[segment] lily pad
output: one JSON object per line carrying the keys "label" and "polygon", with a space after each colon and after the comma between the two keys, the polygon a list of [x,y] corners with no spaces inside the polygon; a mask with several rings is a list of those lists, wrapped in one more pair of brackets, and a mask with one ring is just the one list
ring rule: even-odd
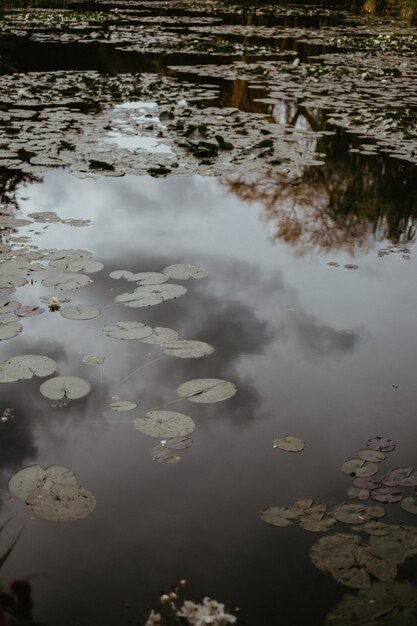
{"label": "lily pad", "polygon": [[90,491],[81,486],[75,485],[71,485],[53,484],[50,488],[40,487],[31,492],[28,496],[26,501],[33,514],[40,519],[45,519],[50,521],[63,522],[75,521],[86,517],[94,510],[96,503],[94,496]]}
{"label": "lily pad", "polygon": [[375,437],[368,440],[367,443],[368,448],[375,450],[379,450],[383,452],[389,452],[395,450],[396,444],[390,439],[382,437]]}
{"label": "lily pad", "polygon": [[39,315],[45,312],[45,309],[41,307],[35,306],[23,306],[19,307],[15,312],[15,314],[20,317],[31,317]]}
{"label": "lily pad", "polygon": [[401,501],[402,497],[403,497],[401,491],[400,491],[394,487],[388,487],[384,486],[379,488],[372,491],[371,496],[375,501],[386,503],[393,503]]}
{"label": "lily pad", "polygon": [[25,500],[31,492],[41,486],[45,480],[46,474],[44,468],[38,465],[34,465],[23,469],[14,474],[7,485],[10,493],[20,499]]}
{"label": "lily pad", "polygon": [[161,345],[161,346],[172,343],[177,341],[179,335],[176,331],[169,328],[161,327],[154,327],[152,330],[152,334],[142,339],[143,342],[149,344]]}
{"label": "lily pad", "polygon": [[268,524],[275,526],[281,527],[285,527],[293,525],[294,521],[298,519],[298,514],[294,511],[286,507],[281,507],[275,506],[263,510],[260,513],[262,520]]}
{"label": "lily pad", "polygon": [[40,393],[49,399],[54,400],[66,399],[73,400],[84,397],[89,394],[91,387],[90,383],[87,381],[78,377],[67,376],[63,377],[59,377],[51,378],[43,383],[40,387]]}
{"label": "lily pad", "polygon": [[164,411],[150,411],[143,417],[135,419],[134,423],[134,427],[141,432],[149,436],[162,438],[183,437],[189,434],[195,430],[195,423],[192,418],[184,414],[170,411]]}
{"label": "lily pad", "polygon": [[366,461],[375,463],[383,460],[386,458],[385,454],[378,450],[373,450],[368,448],[366,449],[362,449],[358,451],[358,457]]}
{"label": "lily pad", "polygon": [[125,321],[121,321],[114,325],[110,325],[104,326],[102,331],[106,336],[122,340],[143,340],[152,335],[153,331],[151,327],[139,322]]}
{"label": "lily pad", "polygon": [[286,436],[282,438],[274,438],[273,443],[274,448],[278,448],[285,451],[292,452],[297,452],[302,451],[305,447],[305,442],[298,438],[291,436]]}
{"label": "lily pad", "polygon": [[402,478],[400,482],[400,485],[405,487],[410,486],[417,486],[417,471],[415,470],[407,477]]}
{"label": "lily pad", "polygon": [[130,282],[136,282],[140,285],[153,285],[165,283],[170,278],[162,273],[156,272],[139,272],[141,273],[131,274],[133,275],[126,279]]}
{"label": "lily pad", "polygon": [[109,274],[110,278],[117,280],[122,279],[130,280],[129,279],[132,275],[133,277],[133,272],[125,270],[117,270],[113,271]]}
{"label": "lily pad", "polygon": [[182,450],[191,447],[192,443],[193,443],[191,438],[187,437],[173,437],[165,441],[165,446],[171,450]]}
{"label": "lily pad", "polygon": [[82,358],[82,362],[89,365],[101,365],[107,362],[107,357],[103,355],[86,355]]}
{"label": "lily pad", "polygon": [[367,462],[362,459],[349,459],[343,463],[342,467],[342,471],[346,474],[352,476],[362,477],[366,477],[371,476],[378,472],[378,465],[375,463],[371,463]]}
{"label": "lily pad", "polygon": [[41,282],[43,286],[53,288],[59,290],[75,290],[88,285],[92,281],[88,276],[84,274],[80,274],[66,273],[44,278]]}
{"label": "lily pad", "polygon": [[412,514],[417,514],[417,499],[411,496],[408,496],[403,498],[400,504],[401,507],[406,511]]}
{"label": "lily pad", "polygon": [[119,412],[123,412],[132,410],[138,407],[137,403],[130,401],[126,401],[118,400],[120,401],[115,401],[109,404],[113,411]]}
{"label": "lily pad", "polygon": [[413,467],[399,467],[401,468],[396,468],[390,471],[389,473],[389,477],[393,478],[397,478],[401,481],[407,478],[411,475],[413,471]]}
{"label": "lily pad", "polygon": [[380,487],[382,482],[381,479],[372,476],[364,477],[357,477],[352,481],[354,486],[360,488],[365,489],[371,491]]}
{"label": "lily pad", "polygon": [[17,322],[9,322],[5,321],[0,323],[0,341],[6,340],[14,337],[18,335],[22,331],[23,327]]}
{"label": "lily pad", "polygon": [[305,516],[300,518],[299,523],[302,528],[310,532],[325,532],[329,530],[336,524],[337,520],[330,516],[325,516],[321,519],[317,519],[311,516]]}
{"label": "lily pad", "polygon": [[48,376],[54,373],[57,366],[55,361],[49,357],[37,355],[20,355],[22,356],[13,357],[7,361],[0,364],[0,383],[13,382],[24,379],[30,379],[34,376],[43,377]]}
{"label": "lily pad", "polygon": [[146,285],[137,287],[134,291],[122,294],[118,296],[113,300],[117,303],[122,303],[129,307],[138,308],[156,305],[168,300],[175,299],[183,295],[187,292],[186,288],[180,285],[170,284],[164,284],[162,285]]}
{"label": "lily pad", "polygon": [[204,269],[199,267],[187,264],[177,264],[175,265],[168,266],[163,269],[163,273],[167,275],[170,278],[181,280],[186,280],[190,278],[200,279],[208,276],[208,272]]}
{"label": "lily pad", "polygon": [[164,352],[167,356],[171,356],[179,358],[199,358],[210,355],[214,353],[214,348],[207,343],[201,341],[191,340],[178,340],[180,341],[171,342]]}
{"label": "lily pad", "polygon": [[11,313],[15,312],[15,311],[21,307],[21,303],[14,301],[10,301],[0,307],[0,314]]}
{"label": "lily pad", "polygon": [[388,535],[382,536],[370,536],[370,548],[373,554],[390,562],[396,565],[403,563],[408,558],[417,555],[417,528],[403,525],[391,527]]}
{"label": "lily pad", "polygon": [[362,524],[375,517],[381,517],[385,515],[385,510],[381,507],[369,507],[365,505],[349,503],[346,504],[338,505],[331,511],[331,515],[341,522],[348,524]]}
{"label": "lily pad", "polygon": [[185,398],[193,402],[200,403],[208,403],[221,402],[234,396],[237,391],[236,385],[234,383],[220,379],[210,378],[205,379],[195,379],[185,382],[177,388],[177,395],[181,398]]}
{"label": "lily pad", "polygon": [[353,486],[353,487],[349,488],[347,492],[347,494],[350,498],[360,500],[367,500],[370,496],[370,491],[366,489]]}
{"label": "lily pad", "polygon": [[76,320],[90,320],[95,318],[100,315],[100,311],[97,307],[90,305],[78,305],[76,306],[68,306],[60,309],[60,313],[62,317],[69,319]]}

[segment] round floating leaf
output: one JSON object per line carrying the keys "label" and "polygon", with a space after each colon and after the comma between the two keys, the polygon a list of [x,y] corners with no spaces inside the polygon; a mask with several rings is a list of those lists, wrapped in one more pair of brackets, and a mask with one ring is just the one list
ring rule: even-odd
{"label": "round floating leaf", "polygon": [[46,356],[32,355],[23,355],[16,357],[14,357],[3,363],[0,363],[0,383],[13,382],[24,379],[30,379],[34,376],[43,377],[48,376],[54,373],[57,366],[55,361]]}
{"label": "round floating leaf", "polygon": [[103,355],[85,355],[82,360],[83,363],[91,365],[101,365],[107,362],[107,357]]}
{"label": "round floating leaf", "polygon": [[371,490],[379,488],[381,485],[381,479],[373,477],[357,477],[352,481],[354,486],[359,488],[364,489],[371,491]]}
{"label": "round floating leaf", "polygon": [[163,444],[157,444],[156,446],[152,447],[149,451],[153,459],[159,460],[164,459],[173,455],[172,451]]}
{"label": "round floating leaf", "polygon": [[30,493],[27,499],[27,503],[33,514],[40,519],[45,519],[50,521],[63,522],[75,521],[84,518],[94,510],[96,503],[95,499],[92,493],[83,487],[76,485],[54,485],[49,489],[42,487],[36,489]]}
{"label": "round floating leaf", "polygon": [[152,328],[142,323],[127,321],[122,321],[114,325],[110,325],[104,326],[102,331],[105,335],[116,339],[127,340],[142,340],[152,335]]}
{"label": "round floating leaf", "polygon": [[403,498],[400,504],[401,507],[406,511],[413,514],[417,514],[417,499],[413,498],[412,496],[408,496]]}
{"label": "round floating leaf", "polygon": [[182,450],[191,447],[192,443],[192,439],[188,437],[174,437],[169,439],[165,442],[165,446],[171,450]]}
{"label": "round floating leaf", "polygon": [[417,472],[415,469],[409,476],[402,479],[401,480],[400,485],[403,486],[417,486]]}
{"label": "round floating leaf", "polygon": [[5,321],[0,323],[0,341],[6,340],[14,337],[18,335],[22,330],[22,325],[17,322],[9,322]]}
{"label": "round floating leaf", "polygon": [[157,462],[170,465],[172,464],[176,464],[181,461],[181,457],[177,455],[171,453],[170,455],[163,458],[157,459]]}
{"label": "round floating leaf", "polygon": [[378,462],[385,459],[386,458],[384,454],[380,451],[367,448],[368,449],[362,449],[358,451],[358,457],[366,461],[373,462]]}
{"label": "round floating leaf", "polygon": [[45,471],[46,480],[47,479],[56,483],[68,485],[77,485],[77,480],[76,476],[72,471],[65,467],[56,465],[53,465],[48,467]]}
{"label": "round floating leaf", "polygon": [[349,459],[343,463],[342,467],[342,471],[346,474],[351,476],[364,477],[371,476],[378,472],[378,465],[375,463],[369,463],[361,459]]}
{"label": "round floating leaf", "polygon": [[16,497],[25,501],[30,493],[42,485],[45,479],[45,472],[44,468],[38,465],[34,465],[23,469],[14,474],[8,484],[9,492]]}
{"label": "round floating leaf", "polygon": [[406,478],[407,478],[411,475],[413,471],[413,467],[399,467],[401,468],[396,468],[390,471],[389,473],[389,477],[396,479],[396,478],[400,480],[401,481]]}
{"label": "round floating leaf", "polygon": [[298,517],[298,514],[289,508],[276,506],[265,509],[259,513],[263,521],[271,525],[280,527],[284,527],[291,526]]}
{"label": "round floating leaf", "polygon": [[129,401],[120,401],[122,400],[111,402],[109,406],[111,407],[113,411],[121,412],[128,411],[135,409],[137,407],[137,403]]}
{"label": "round floating leaf", "polygon": [[67,273],[65,274],[61,274],[45,278],[41,281],[43,286],[48,287],[54,288],[60,290],[74,290],[86,286],[93,281],[86,275],[82,274],[77,274]]}
{"label": "round floating leaf", "polygon": [[380,536],[385,536],[389,534],[392,528],[393,527],[382,522],[374,521],[369,521],[361,526],[360,530],[369,534],[369,535]]}
{"label": "round floating leaf", "polygon": [[206,379],[194,379],[180,385],[177,389],[177,395],[181,398],[185,398],[193,402],[202,403],[207,403],[220,402],[230,398],[236,394],[237,390],[236,386],[234,383],[220,379],[208,378]]}
{"label": "round floating leaf", "polygon": [[153,285],[165,283],[170,278],[162,273],[156,272],[142,272],[140,273],[133,274],[127,279],[130,283],[136,281],[140,285]]}
{"label": "round floating leaf", "polygon": [[14,301],[10,301],[0,307],[0,314],[11,313],[15,312],[17,310],[21,307],[21,303]]}
{"label": "round floating leaf", "polygon": [[76,377],[66,376],[68,377],[58,377],[52,378],[44,382],[40,387],[40,392],[49,399],[54,400],[66,399],[73,400],[81,398],[87,395],[91,391],[91,386],[89,382],[83,379]]}
{"label": "round floating leaf", "polygon": [[141,340],[145,343],[159,345],[163,346],[177,341],[179,335],[176,331],[168,328],[160,327],[156,327],[152,329],[152,334]]}
{"label": "round floating leaf", "polygon": [[348,524],[362,524],[371,518],[385,516],[385,511],[380,507],[368,507],[364,505],[356,504],[344,504],[337,506],[331,511],[331,515],[341,522]]}
{"label": "round floating leaf", "polygon": [[36,307],[30,306],[21,306],[17,311],[16,309],[15,314],[20,317],[30,317],[39,315],[45,312],[45,309],[41,307],[35,306]]}
{"label": "round floating leaf", "polygon": [[137,287],[133,292],[125,293],[118,296],[113,300],[117,303],[123,303],[127,306],[135,308],[144,307],[155,305],[167,300],[175,299],[185,294],[187,290],[186,288],[180,285],[170,284],[165,284],[161,285],[146,285]]}
{"label": "round floating leaf", "polygon": [[409,526],[392,526],[387,536],[370,536],[370,548],[373,554],[396,565],[403,563],[408,558],[417,555],[417,528]]}
{"label": "round floating leaf", "polygon": [[208,272],[204,269],[199,267],[187,264],[176,264],[164,268],[162,272],[170,278],[181,280],[186,280],[190,278],[200,279],[208,276]]}
{"label": "round floating leaf", "polygon": [[170,343],[168,347],[163,351],[167,356],[171,356],[179,358],[199,358],[210,355],[214,353],[214,348],[207,343],[201,341],[191,340],[181,340]]}
{"label": "round floating leaf", "polygon": [[131,271],[123,270],[117,270],[113,271],[109,274],[110,278],[118,280],[120,279],[124,279],[129,280],[129,278],[134,275]]}
{"label": "round floating leaf", "polygon": [[310,532],[325,532],[331,528],[336,524],[336,519],[330,516],[326,516],[321,519],[315,519],[314,517],[306,516],[300,518],[299,523],[302,528]]}
{"label": "round floating leaf", "polygon": [[97,307],[90,305],[78,305],[76,306],[71,306],[65,307],[60,309],[60,314],[65,318],[75,320],[90,320],[95,318],[100,315],[100,311]]}
{"label": "round floating leaf", "polygon": [[285,451],[294,452],[302,451],[305,447],[305,442],[298,438],[291,436],[286,436],[282,438],[274,438],[273,443],[274,448],[278,448]]}
{"label": "round floating leaf", "polygon": [[392,440],[382,437],[375,437],[368,440],[367,444],[368,448],[375,450],[379,450],[383,452],[389,452],[395,450],[396,444]]}
{"label": "round floating leaf", "polygon": [[162,438],[181,437],[188,435],[195,430],[195,423],[192,418],[184,414],[170,411],[149,411],[145,417],[135,419],[134,423],[134,427],[141,432],[149,436]]}
{"label": "round floating leaf", "polygon": [[384,477],[381,480],[383,486],[390,487],[396,487],[400,485],[401,481],[400,477],[390,476],[389,475]]}
{"label": "round floating leaf", "polygon": [[353,486],[353,487],[349,488],[347,492],[347,494],[350,498],[360,500],[366,500],[368,499],[370,495],[370,491],[369,490]]}
{"label": "round floating leaf", "polygon": [[381,487],[372,491],[371,496],[375,501],[386,503],[392,503],[399,502],[402,498],[402,493],[395,488],[391,487]]}

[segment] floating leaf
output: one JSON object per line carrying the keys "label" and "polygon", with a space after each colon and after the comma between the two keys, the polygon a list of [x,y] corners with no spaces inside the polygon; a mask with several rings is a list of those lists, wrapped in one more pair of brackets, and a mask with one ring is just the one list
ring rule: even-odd
{"label": "floating leaf", "polygon": [[402,498],[402,493],[398,490],[392,487],[381,487],[372,491],[371,496],[375,501],[386,503],[392,503],[399,502]]}
{"label": "floating leaf", "polygon": [[41,486],[45,479],[46,474],[44,468],[38,465],[34,465],[23,469],[17,472],[10,480],[8,484],[8,488],[10,493],[20,499],[25,500],[31,492]]}
{"label": "floating leaf", "polygon": [[259,513],[263,521],[271,525],[280,527],[284,527],[291,526],[298,517],[298,514],[289,508],[276,506],[265,509]]}
{"label": "floating leaf", "polygon": [[167,356],[173,356],[179,358],[199,358],[210,355],[214,353],[214,348],[207,343],[194,340],[178,340],[180,341],[171,342],[164,352]]}
{"label": "floating leaf", "polygon": [[396,468],[390,471],[389,473],[389,477],[396,479],[396,478],[402,481],[402,480],[407,478],[411,475],[413,471],[413,467],[399,467],[401,468]]}
{"label": "floating leaf", "polygon": [[234,396],[237,391],[236,385],[234,383],[220,379],[210,378],[205,379],[194,379],[180,385],[177,389],[177,395],[181,398],[185,398],[193,402],[202,403],[206,403],[221,402]]}
{"label": "floating leaf", "polygon": [[179,335],[176,331],[168,328],[160,327],[156,327],[152,329],[152,334],[141,340],[145,343],[150,344],[161,345],[161,346],[172,343],[177,341]]}
{"label": "floating leaf", "polygon": [[175,264],[167,267],[163,269],[163,273],[167,275],[170,278],[181,280],[186,280],[190,278],[200,279],[208,276],[208,272],[204,269],[199,267],[187,264]]}
{"label": "floating leaf", "polygon": [[368,507],[364,505],[356,504],[351,504],[344,504],[336,506],[331,512],[331,515],[341,522],[348,524],[362,524],[370,519],[374,517],[382,517],[386,513],[381,507]]}
{"label": "floating leaf", "polygon": [[370,535],[380,536],[384,536],[388,535],[393,527],[389,525],[382,522],[374,521],[369,521],[362,525],[360,529],[362,532],[366,532]]}
{"label": "floating leaf", "polygon": [[117,401],[111,402],[109,406],[111,407],[113,411],[121,412],[128,411],[135,409],[137,407],[137,403],[129,401],[123,401],[121,400]]}
{"label": "floating leaf", "polygon": [[103,355],[86,355],[82,358],[82,362],[89,365],[101,365],[107,362],[107,357]]}
{"label": "floating leaf", "polygon": [[165,459],[173,455],[172,451],[163,444],[157,444],[156,446],[152,447],[149,451],[153,459],[158,460]]}
{"label": "floating leaf", "polygon": [[165,283],[170,278],[162,273],[156,272],[140,272],[142,273],[131,274],[133,275],[126,279],[130,282],[136,282],[141,285],[153,285]]}
{"label": "floating leaf", "polygon": [[162,285],[146,285],[137,287],[134,291],[122,294],[118,296],[113,300],[117,303],[123,303],[127,306],[136,308],[141,307],[145,307],[159,304],[167,300],[175,299],[185,294],[187,290],[186,288],[180,285],[170,284],[164,284]]}
{"label": "floating leaf", "polygon": [[380,451],[371,449],[367,448],[369,449],[362,449],[358,451],[358,457],[366,461],[373,462],[378,462],[385,459],[386,458],[384,454]]}
{"label": "floating leaf", "polygon": [[417,514],[417,499],[411,496],[408,496],[403,498],[400,504],[401,507],[406,511],[412,514]]}
{"label": "floating leaf", "polygon": [[397,565],[402,563],[408,558],[417,555],[417,529],[413,527],[404,525],[391,527],[388,535],[384,536],[370,536],[370,548],[373,554],[390,562]]}
{"label": "floating leaf", "polygon": [[135,419],[134,423],[134,427],[141,432],[149,436],[162,438],[181,437],[188,435],[195,430],[195,424],[191,417],[180,413],[169,411],[148,411],[145,417]]}
{"label": "floating leaf", "polygon": [[375,463],[370,463],[366,462],[362,459],[349,459],[343,463],[342,467],[342,471],[347,475],[360,477],[371,476],[379,471],[378,465]]}
{"label": "floating leaf", "polygon": [[113,271],[109,274],[110,278],[118,280],[120,279],[124,279],[128,280],[133,274],[131,271],[123,270],[116,270],[114,271]]}
{"label": "floating leaf", "polygon": [[60,309],[60,314],[65,318],[75,320],[90,320],[95,318],[100,315],[100,311],[97,307],[90,305],[78,305],[76,306],[71,306],[65,307]]}
{"label": "floating leaf", "polygon": [[316,519],[310,516],[300,517],[299,523],[302,528],[310,532],[325,532],[331,528],[336,524],[336,519],[330,516],[326,516],[321,519]]}
{"label": "floating leaf", "polygon": [[66,399],[73,400],[81,398],[87,395],[91,391],[91,386],[89,382],[77,377],[68,376],[64,377],[58,377],[52,378],[44,382],[40,387],[40,392],[49,399],[54,400]]}
{"label": "floating leaf", "polygon": [[11,313],[15,312],[15,311],[21,307],[20,303],[15,301],[11,301],[9,302],[8,302],[4,305],[0,307],[0,314]]}
{"label": "floating leaf", "polygon": [[92,282],[92,281],[87,275],[83,274],[74,274],[68,273],[66,274],[61,274],[45,278],[41,281],[43,286],[48,287],[54,288],[60,290],[75,290],[85,286]]}
{"label": "floating leaf", "polygon": [[45,309],[41,307],[35,306],[23,306],[19,307],[15,312],[15,314],[20,317],[30,317],[39,315],[45,312]]}
{"label": "floating leaf", "polygon": [[0,341],[6,340],[14,337],[18,335],[23,329],[21,325],[17,322],[9,322],[5,321],[0,323]]}
{"label": "floating leaf", "polygon": [[372,490],[381,487],[381,479],[373,477],[357,477],[352,481],[354,486],[368,490]]}
{"label": "floating leaf", "polygon": [[291,436],[286,436],[282,438],[274,438],[273,443],[274,448],[278,448],[285,451],[294,452],[302,451],[305,447],[305,442],[298,438]]}
{"label": "floating leaf", "polygon": [[0,364],[0,383],[4,383],[13,382],[24,379],[30,379],[34,376],[43,377],[51,375],[55,371],[57,366],[55,361],[46,356],[32,355],[22,355],[20,356],[11,358],[7,361]]}
{"label": "floating leaf", "polygon": [[375,437],[368,440],[367,445],[370,448],[374,450],[379,450],[383,452],[389,452],[395,450],[396,444],[392,440],[382,437]]}
{"label": "floating leaf", "polygon": [[34,515],[39,518],[51,521],[64,522],[75,521],[84,518],[94,510],[96,503],[94,496],[90,491],[79,485],[71,485],[53,484],[50,488],[40,487],[31,492],[27,498],[26,502]]}
{"label": "floating leaf", "polygon": [[165,446],[171,450],[182,450],[191,447],[192,443],[192,439],[188,437],[172,437],[165,442]]}
{"label": "floating leaf", "polygon": [[368,499],[370,495],[370,491],[369,490],[353,486],[353,487],[349,488],[347,492],[347,494],[350,498],[360,500],[366,500]]}
{"label": "floating leaf", "polygon": [[102,331],[105,335],[116,339],[127,340],[142,340],[152,335],[152,328],[142,323],[127,321],[121,321],[114,325],[110,325],[104,326]]}
{"label": "floating leaf", "polygon": [[407,477],[405,477],[401,479],[400,484],[402,486],[417,486],[417,471],[415,470]]}

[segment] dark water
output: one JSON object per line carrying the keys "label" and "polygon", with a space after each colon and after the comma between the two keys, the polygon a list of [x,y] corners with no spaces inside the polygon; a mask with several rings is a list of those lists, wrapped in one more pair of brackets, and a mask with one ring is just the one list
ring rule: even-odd
{"label": "dark water", "polygon": [[[18,578],[30,581],[36,619],[48,626],[109,626],[145,623],[149,609],[158,607],[159,595],[186,578],[185,598],[214,597],[240,609],[238,623],[250,626],[324,626],[327,616],[349,590],[318,570],[309,559],[309,549],[322,536],[297,528],[275,528],[264,523],[258,514],[268,506],[287,506],[300,498],[312,498],[331,507],[346,501],[351,480],[340,467],[374,436],[387,436],[397,443],[380,470],[417,465],[415,403],[416,310],[417,306],[415,240],[417,205],[415,165],[386,155],[355,153],[364,140],[339,129],[317,139],[316,152],[323,155],[323,166],[305,168],[297,178],[250,168],[236,179],[195,176],[78,177],[60,169],[31,175],[1,170],[1,199],[6,211],[19,218],[36,211],[54,211],[62,218],[88,218],[93,224],[80,228],[60,224],[32,224],[1,233],[1,242],[38,249],[86,249],[105,265],[88,287],[63,294],[40,284],[46,272],[35,272],[31,282],[3,299],[38,305],[46,294],[71,297],[71,305],[94,304],[101,310],[98,319],[77,322],[48,311],[23,321],[23,333],[0,344],[0,362],[22,354],[44,354],[57,361],[59,376],[81,376],[93,385],[89,396],[60,405],[39,394],[40,378],[0,385],[0,415],[10,408],[14,417],[0,422],[1,519],[13,519],[0,535],[1,554],[22,528],[17,545],[0,572],[3,587]],[[1,43],[20,71],[91,69],[107,72],[165,72],[169,64],[188,64],[190,58],[130,54],[90,43],[87,55],[79,53],[84,44],[37,43],[10,38]],[[55,464],[70,468],[97,499],[96,509],[83,520],[62,524],[35,518],[23,502],[10,495],[6,485],[15,472],[36,463],[44,467]],[[181,282],[189,290],[183,297],[146,308],[128,308],[113,302],[114,296],[134,288],[134,284],[108,278],[111,271],[154,272],[175,263],[189,263],[208,269],[208,278]],[[196,421],[192,447],[180,452],[181,462],[171,465],[156,462],[148,450],[159,441],[134,429],[133,419],[154,408],[171,407]],[[289,125],[306,124],[313,130],[327,129],[323,109],[312,110],[300,100],[271,107],[256,101],[267,94],[263,85],[220,79],[209,80],[220,86],[219,107],[238,106],[241,111],[262,112]],[[126,319],[174,329],[184,338],[209,342],[216,351],[205,358],[183,359],[165,356],[160,346],[105,337],[101,327]],[[176,387],[193,378],[221,378],[236,383],[237,395],[221,403],[199,404],[177,399]],[[307,442],[302,453],[289,453],[272,448],[273,438],[293,434]],[[385,521],[415,525],[415,516],[390,503]],[[116,413],[108,406],[115,396],[138,403],[136,410]],[[399,579],[416,584],[415,557],[399,568]],[[108,360],[101,366],[83,364],[83,356],[101,354]],[[317,16],[301,18],[292,25],[318,27]],[[348,525],[338,524],[331,532],[351,532]],[[194,54],[193,63],[205,63],[204,58]]]}

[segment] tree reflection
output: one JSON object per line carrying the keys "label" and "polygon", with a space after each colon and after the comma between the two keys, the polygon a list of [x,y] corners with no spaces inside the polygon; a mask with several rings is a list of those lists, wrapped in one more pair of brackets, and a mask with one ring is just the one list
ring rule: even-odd
{"label": "tree reflection", "polygon": [[[416,233],[417,199],[415,192],[416,167],[412,164],[391,158],[381,152],[369,155],[348,151],[363,142],[339,129],[335,134],[320,137],[315,148],[317,153],[326,153],[326,161],[323,165],[308,167],[297,175],[271,171],[250,177],[244,176],[227,182],[227,187],[241,199],[250,202],[256,201],[262,203],[262,219],[272,227],[272,238],[292,245],[298,255],[320,250],[333,251],[343,249],[352,254],[364,252],[378,242],[387,239],[396,244],[404,244],[413,241]],[[274,114],[280,123],[294,125],[309,131],[318,129],[321,121],[311,111],[307,117],[305,111],[287,104],[286,109]],[[312,136],[307,132],[303,142],[312,141]]]}

